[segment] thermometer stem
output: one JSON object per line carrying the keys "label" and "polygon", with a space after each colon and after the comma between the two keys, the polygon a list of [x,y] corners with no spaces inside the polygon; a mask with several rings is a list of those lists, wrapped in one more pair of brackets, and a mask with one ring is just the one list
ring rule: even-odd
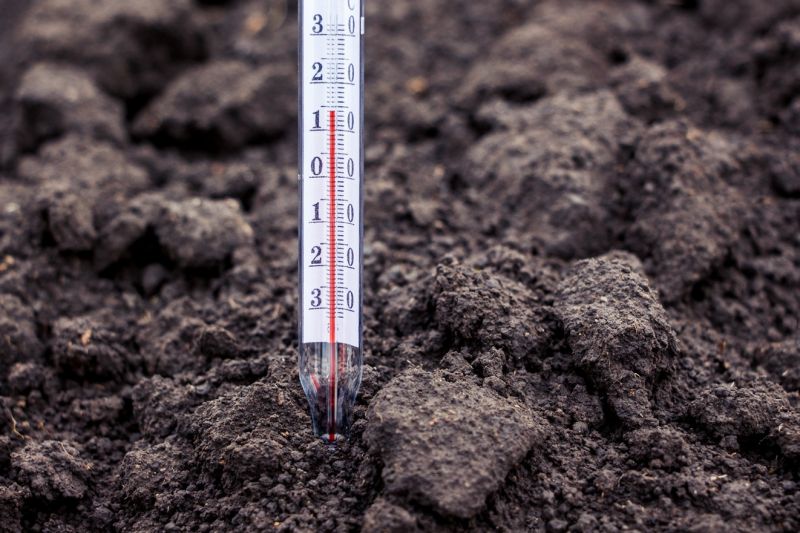
{"label": "thermometer stem", "polygon": [[299,62],[299,211],[299,375],[308,402],[315,434],[326,442],[334,442],[346,436],[352,423],[356,397],[361,382],[363,350],[361,344],[363,229],[363,4],[361,0],[300,0],[298,4],[300,39]]}

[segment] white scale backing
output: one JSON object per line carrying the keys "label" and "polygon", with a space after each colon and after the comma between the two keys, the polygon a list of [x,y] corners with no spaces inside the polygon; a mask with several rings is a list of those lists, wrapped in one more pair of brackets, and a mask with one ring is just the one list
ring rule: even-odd
{"label": "white scale backing", "polygon": [[301,36],[302,56],[300,77],[301,89],[301,166],[300,170],[301,190],[300,224],[301,228],[301,303],[302,343],[342,343],[360,348],[362,233],[362,115],[363,110],[362,51],[363,18],[361,0],[301,0]]}

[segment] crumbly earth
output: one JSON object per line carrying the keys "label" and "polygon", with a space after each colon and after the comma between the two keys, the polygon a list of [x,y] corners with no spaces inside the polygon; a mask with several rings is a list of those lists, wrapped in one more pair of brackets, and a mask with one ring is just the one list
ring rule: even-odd
{"label": "crumbly earth", "polygon": [[535,0],[367,2],[367,82],[364,377],[350,440],[333,448],[314,438],[296,371],[296,7],[295,0],[6,0],[0,25],[0,531],[621,531],[799,531],[800,521],[800,0]]}

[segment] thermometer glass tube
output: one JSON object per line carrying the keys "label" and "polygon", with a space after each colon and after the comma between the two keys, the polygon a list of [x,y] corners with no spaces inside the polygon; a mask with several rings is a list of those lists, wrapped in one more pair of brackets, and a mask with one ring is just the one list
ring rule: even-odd
{"label": "thermometer glass tube", "polygon": [[362,154],[363,98],[363,0],[300,0],[299,5],[300,49],[299,57],[300,103],[299,126],[299,175],[300,187],[299,228],[300,293],[299,298],[299,368],[301,383],[309,402],[314,432],[329,443],[347,436],[362,372],[361,318],[362,244],[363,239],[362,198],[363,159]]}

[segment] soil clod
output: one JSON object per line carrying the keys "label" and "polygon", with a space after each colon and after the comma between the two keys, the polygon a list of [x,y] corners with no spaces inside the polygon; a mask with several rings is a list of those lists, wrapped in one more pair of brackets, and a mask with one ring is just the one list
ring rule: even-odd
{"label": "soil clod", "polygon": [[523,458],[533,444],[544,437],[546,428],[543,422],[524,408],[465,381],[447,382],[442,376],[419,370],[410,370],[391,381],[376,397],[370,409],[365,439],[384,464],[382,476],[388,494],[406,498],[420,504],[433,506],[439,512],[462,518],[469,518],[482,508],[487,497],[498,488],[508,471]]}

